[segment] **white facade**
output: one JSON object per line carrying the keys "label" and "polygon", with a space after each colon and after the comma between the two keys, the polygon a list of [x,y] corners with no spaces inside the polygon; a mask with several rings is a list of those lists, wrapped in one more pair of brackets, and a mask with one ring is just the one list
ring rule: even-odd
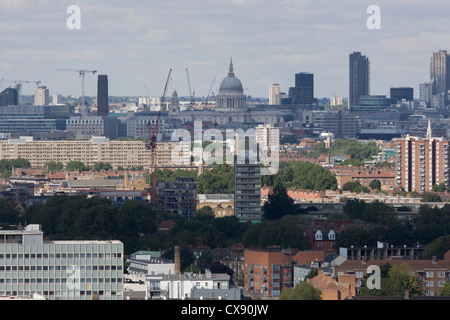
{"label": "white facade", "polygon": [[282,88],[280,84],[274,84],[270,86],[269,93],[269,105],[277,105],[281,104],[281,96]]}
{"label": "white facade", "polygon": [[280,135],[279,130],[278,128],[274,128],[272,125],[268,124],[263,124],[265,125],[258,125],[255,129],[255,138],[257,143],[264,148],[267,148],[264,150],[279,150],[280,142]]}
{"label": "white facade", "polygon": [[38,294],[49,300],[123,300],[123,244],[119,241],[43,241],[43,234],[38,225],[29,225],[24,230],[6,231],[0,231],[0,296],[9,296],[24,297]]}
{"label": "white facade", "polygon": [[130,263],[128,270],[130,274],[135,277],[142,278],[142,280],[145,280],[145,276],[148,275],[154,276],[155,275],[167,275],[175,273],[175,265],[173,262],[165,261],[161,259],[156,258],[149,261],[139,260],[128,260]]}
{"label": "white facade", "polygon": [[226,274],[214,274],[208,271],[204,274],[187,273],[153,277],[147,276],[146,283],[147,288],[146,293],[146,298],[149,300],[153,293],[158,292],[157,297],[164,299],[180,299],[191,298],[191,290],[195,288],[200,289],[229,289],[230,276]]}
{"label": "white facade", "polygon": [[34,104],[38,106],[44,106],[49,104],[49,91],[46,86],[40,86],[36,89],[35,90],[35,100]]}

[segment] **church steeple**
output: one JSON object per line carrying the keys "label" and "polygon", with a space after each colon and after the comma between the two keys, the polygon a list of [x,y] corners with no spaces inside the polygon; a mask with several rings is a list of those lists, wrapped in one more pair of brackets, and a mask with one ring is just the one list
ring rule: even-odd
{"label": "church steeple", "polygon": [[430,118],[428,121],[428,125],[426,137],[427,139],[431,139],[432,137],[431,122]]}

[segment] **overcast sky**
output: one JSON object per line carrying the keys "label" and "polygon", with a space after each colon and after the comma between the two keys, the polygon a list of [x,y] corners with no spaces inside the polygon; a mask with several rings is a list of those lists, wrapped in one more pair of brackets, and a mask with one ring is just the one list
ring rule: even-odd
{"label": "overcast sky", "polygon": [[[56,68],[69,68],[95,70],[109,77],[109,95],[146,96],[146,85],[151,96],[161,96],[169,69],[173,69],[169,90],[177,89],[179,96],[189,96],[186,72],[188,67],[192,87],[198,96],[206,95],[210,89],[217,94],[221,80],[227,76],[229,59],[233,58],[235,74],[242,82],[247,94],[257,97],[268,97],[269,86],[273,83],[280,83],[285,91],[294,84],[295,72],[314,72],[316,97],[348,96],[348,54],[357,50],[368,56],[371,62],[371,94],[389,94],[390,86],[412,86],[418,98],[419,83],[429,81],[429,62],[433,51],[450,50],[450,0],[397,0],[393,1],[337,0],[106,0],[0,0],[0,79],[40,80],[53,93],[81,95],[81,81],[76,73],[57,72]],[[78,5],[81,10],[81,30],[69,30],[65,22],[70,15],[66,11],[70,5]],[[365,22],[371,15],[366,12],[369,5],[378,5],[381,10],[381,30],[369,30]],[[86,78],[86,95],[96,96],[96,75],[88,74]],[[32,94],[35,84],[25,84],[23,94]]]}

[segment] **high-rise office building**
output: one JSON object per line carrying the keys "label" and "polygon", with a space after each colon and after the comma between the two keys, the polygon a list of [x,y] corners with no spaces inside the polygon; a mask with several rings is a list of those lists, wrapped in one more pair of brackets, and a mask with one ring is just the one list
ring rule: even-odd
{"label": "high-rise office building", "polygon": [[109,112],[108,91],[108,79],[107,75],[98,75],[97,96],[97,115],[100,116],[107,116]]}
{"label": "high-rise office building", "polygon": [[292,104],[303,105],[311,105],[315,102],[314,95],[314,74],[305,72],[295,73],[295,87],[289,88],[289,96]]}
{"label": "high-rise office building", "polygon": [[35,96],[34,105],[40,106],[41,105],[45,106],[48,105],[49,105],[49,91],[46,86],[38,86],[35,90]]}
{"label": "high-rise office building", "polygon": [[440,97],[445,107],[449,101],[448,96],[450,88],[450,56],[446,50],[441,50],[433,53],[431,58],[430,65],[430,79],[433,84],[433,95]]}
{"label": "high-rise office building", "polygon": [[281,104],[281,97],[280,95],[282,91],[282,88],[280,84],[272,84],[269,89],[269,105],[277,105]]}
{"label": "high-rise office building", "polygon": [[360,96],[368,96],[370,93],[370,62],[368,58],[359,52],[354,52],[349,55],[349,107],[351,106],[358,105]]}
{"label": "high-rise office building", "polygon": [[18,89],[14,88],[6,88],[5,90],[0,93],[0,106],[7,106],[14,105],[18,105],[19,101],[19,96]]}
{"label": "high-rise office building", "polygon": [[410,87],[393,87],[391,88],[390,89],[390,98],[399,101],[403,100],[412,101],[414,100],[414,89]]}

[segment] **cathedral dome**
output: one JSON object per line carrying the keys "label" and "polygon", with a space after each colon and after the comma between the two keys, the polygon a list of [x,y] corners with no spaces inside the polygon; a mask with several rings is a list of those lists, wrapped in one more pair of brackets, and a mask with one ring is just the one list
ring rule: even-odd
{"label": "cathedral dome", "polygon": [[246,108],[246,96],[242,93],[244,92],[242,84],[240,80],[235,77],[234,73],[232,60],[230,60],[229,72],[227,77],[223,79],[220,85],[219,89],[219,93],[216,97],[216,111],[231,111],[242,110]]}
{"label": "cathedral dome", "polygon": [[232,61],[230,61],[230,64],[228,76],[222,80],[222,81],[219,88],[219,92],[235,91],[239,91],[241,94],[243,91],[243,87],[241,82],[234,74]]}

